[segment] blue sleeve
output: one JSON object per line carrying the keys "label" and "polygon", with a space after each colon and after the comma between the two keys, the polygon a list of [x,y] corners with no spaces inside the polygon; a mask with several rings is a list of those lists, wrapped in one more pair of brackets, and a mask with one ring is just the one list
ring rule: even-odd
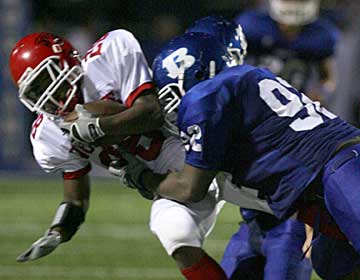
{"label": "blue sleeve", "polygon": [[[203,108],[205,103],[211,103],[216,102],[215,93],[213,96],[209,96],[206,98],[194,101],[190,100],[192,98],[183,98],[182,104],[178,114],[178,125],[186,151],[186,156],[185,163],[192,166],[209,170],[220,170],[225,157],[227,138],[230,124],[227,120],[226,111],[225,113],[219,105],[215,110],[213,106],[206,106],[206,109]],[[191,97],[190,91],[185,97]]]}

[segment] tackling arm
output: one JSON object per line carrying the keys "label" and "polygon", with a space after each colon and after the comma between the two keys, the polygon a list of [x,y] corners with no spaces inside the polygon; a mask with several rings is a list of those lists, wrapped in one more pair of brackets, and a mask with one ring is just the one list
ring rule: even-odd
{"label": "tackling arm", "polygon": [[197,202],[203,199],[208,191],[210,184],[218,172],[197,168],[186,164],[181,172],[171,173],[164,175],[156,174],[149,170],[146,170],[143,175],[143,184],[145,186],[163,197],[176,200],[180,202]]}
{"label": "tackling arm", "polygon": [[[146,169],[140,174],[138,180],[136,177],[134,180],[154,193],[158,194],[163,197],[179,201],[180,202],[197,202],[203,199],[208,191],[210,184],[216,175],[217,171],[208,170],[197,168],[186,164],[181,172],[175,172],[167,174],[157,174],[148,169]],[[129,168],[125,171],[131,178],[133,169],[130,162]]]}
{"label": "tackling arm", "polygon": [[110,167],[109,172],[116,176],[119,176],[124,182],[128,182],[126,185],[132,188],[136,188],[141,192],[148,190],[153,193],[161,196],[181,202],[196,202],[201,200],[206,196],[209,186],[219,171],[214,170],[208,170],[197,168],[187,164],[185,164],[183,170],[179,172],[174,172],[166,174],[161,174],[155,173],[148,168],[144,163],[139,160],[135,156],[124,150],[121,155],[126,159],[127,163],[126,165],[121,164],[117,165],[115,161]]}
{"label": "tackling arm", "polygon": [[57,209],[54,219],[50,227],[46,232],[44,236],[40,238],[31,245],[30,248],[17,257],[17,261],[24,262],[31,260],[35,260],[49,254],[56,249],[59,244],[70,240],[84,220],[87,208],[88,208],[90,191],[90,184],[88,175],[85,175],[78,178],[70,180],[64,180],[64,199]]}

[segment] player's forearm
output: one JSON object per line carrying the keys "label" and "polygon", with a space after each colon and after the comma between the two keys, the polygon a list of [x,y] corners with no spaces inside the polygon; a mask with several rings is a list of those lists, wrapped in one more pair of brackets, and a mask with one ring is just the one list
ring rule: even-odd
{"label": "player's forearm", "polygon": [[[89,206],[89,199],[77,200],[71,200],[68,198],[64,198],[64,201],[59,205],[61,206],[64,202],[72,206],[68,207],[66,211],[67,211],[71,208],[70,212],[66,213],[61,213],[63,221],[56,224],[54,224],[56,217],[60,211],[58,209],[56,214],[50,227],[50,231],[56,231],[60,233],[61,238],[62,242],[69,241],[73,236],[76,232],[85,219],[87,210]],[[65,220],[69,220],[66,223]],[[68,215],[67,217],[64,215]]]}
{"label": "player's forearm", "polygon": [[106,135],[131,135],[146,132],[157,129],[162,125],[164,120],[159,102],[158,101],[156,95],[152,95],[148,95],[139,97],[134,103],[132,107],[122,112],[115,115],[106,117],[100,118],[100,126],[103,131]]}
{"label": "player's forearm", "polygon": [[153,192],[163,197],[175,200],[181,202],[195,202],[199,201],[203,198],[204,194],[194,191],[194,187],[186,180],[182,177],[181,173],[157,174],[149,170],[146,170],[143,175],[143,185],[147,188]]}
{"label": "player's forearm", "polygon": [[80,208],[84,210],[83,211],[87,212],[87,211],[89,207],[89,199],[77,200],[70,200],[72,201],[64,199],[64,202],[69,202],[73,204],[74,205],[75,205]]}
{"label": "player's forearm", "polygon": [[90,179],[87,173],[86,175],[73,179],[63,180],[64,192],[63,202],[59,206],[56,213],[53,221],[51,225],[50,229],[58,231],[61,235],[62,242],[70,240],[84,221],[89,206],[90,192]]}
{"label": "player's forearm", "polygon": [[86,210],[70,202],[62,202],[57,209],[56,213],[50,227],[50,231],[56,231],[60,233],[61,237],[61,241],[64,242],[69,241],[77,231],[81,224],[84,222],[86,214]]}

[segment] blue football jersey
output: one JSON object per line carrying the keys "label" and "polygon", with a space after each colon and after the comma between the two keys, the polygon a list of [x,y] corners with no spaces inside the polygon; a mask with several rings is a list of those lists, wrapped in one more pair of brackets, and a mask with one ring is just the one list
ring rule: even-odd
{"label": "blue football jersey", "polygon": [[192,166],[209,170],[220,170],[232,173],[234,183],[258,189],[260,198],[265,198],[276,215],[280,218],[286,214],[294,202],[315,177],[332,155],[339,143],[359,135],[360,131],[339,118],[295,89],[289,84],[266,69],[258,68],[247,65],[242,65],[224,70],[213,78],[202,82],[191,88],[183,98],[179,107],[178,116],[178,125],[186,150],[186,163]]}
{"label": "blue football jersey", "polygon": [[295,39],[289,40],[283,36],[277,24],[268,14],[263,11],[257,10],[251,10],[243,13],[235,18],[235,22],[241,25],[248,42],[248,55],[246,59],[246,63],[256,66],[269,68],[274,73],[285,79],[298,89],[306,92],[306,88],[309,82],[319,80],[319,63],[326,58],[332,56],[334,53],[339,34],[338,29],[331,23],[324,19],[320,18],[304,27]]}

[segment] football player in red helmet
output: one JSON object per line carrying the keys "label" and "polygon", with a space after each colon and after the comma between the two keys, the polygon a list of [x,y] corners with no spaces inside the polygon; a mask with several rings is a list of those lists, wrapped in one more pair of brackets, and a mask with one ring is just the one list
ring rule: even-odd
{"label": "football player in red helmet", "polygon": [[[84,220],[88,205],[90,184],[88,174],[91,168],[90,161],[90,154],[106,167],[117,154],[111,147],[94,147],[86,142],[92,143],[106,135],[113,136],[115,143],[118,135],[129,135],[152,130],[162,125],[163,119],[154,84],[147,64],[139,44],[133,35],[125,30],[114,30],[101,37],[87,53],[85,59],[81,60],[78,51],[66,40],[54,34],[43,32],[31,34],[18,41],[10,55],[9,65],[12,78],[18,87],[20,100],[30,111],[38,113],[38,117],[33,124],[30,138],[36,160],[46,172],[59,172],[63,174],[64,198],[57,210],[56,217],[46,234],[38,240],[26,251],[18,257],[18,261],[33,260],[51,253],[60,243],[70,240]],[[87,122],[88,116],[93,116],[82,103],[87,102],[99,101],[110,100],[125,104],[126,110],[120,109],[110,116],[101,117],[105,122],[93,117],[91,123]],[[72,141],[70,137],[61,130],[59,123],[77,107],[77,117],[72,125],[71,135],[82,143]]]}
{"label": "football player in red helmet", "polygon": [[[163,119],[155,88],[152,82],[146,61],[135,38],[131,35],[123,48],[135,47],[134,53],[129,59],[124,56],[113,56],[113,64],[133,65],[131,67],[127,67],[125,73],[119,73],[112,71],[111,66],[102,67],[108,70],[108,77],[104,79],[96,78],[98,74],[97,66],[109,58],[109,54],[115,47],[110,45],[109,41],[114,41],[117,48],[121,48],[121,43],[119,39],[109,40],[109,37],[116,37],[112,32],[107,33],[94,44],[93,48],[88,51],[82,63],[79,54],[67,40],[50,33],[41,32],[29,35],[20,40],[15,46],[10,56],[9,66],[12,78],[19,88],[19,97],[22,103],[32,111],[56,118],[74,110],[76,104],[83,103],[83,93],[89,93],[94,101],[96,97],[100,99],[113,99],[121,102],[131,109],[111,117],[102,119],[92,123],[88,123],[79,118],[78,123],[74,123],[70,132],[71,136],[83,142],[93,142],[105,135],[127,135],[157,129],[162,123]],[[117,81],[115,76],[121,74],[128,77],[128,81],[123,80]],[[101,87],[98,96],[92,93]],[[89,63],[95,59],[97,63]],[[102,54],[106,48],[107,53]]]}

